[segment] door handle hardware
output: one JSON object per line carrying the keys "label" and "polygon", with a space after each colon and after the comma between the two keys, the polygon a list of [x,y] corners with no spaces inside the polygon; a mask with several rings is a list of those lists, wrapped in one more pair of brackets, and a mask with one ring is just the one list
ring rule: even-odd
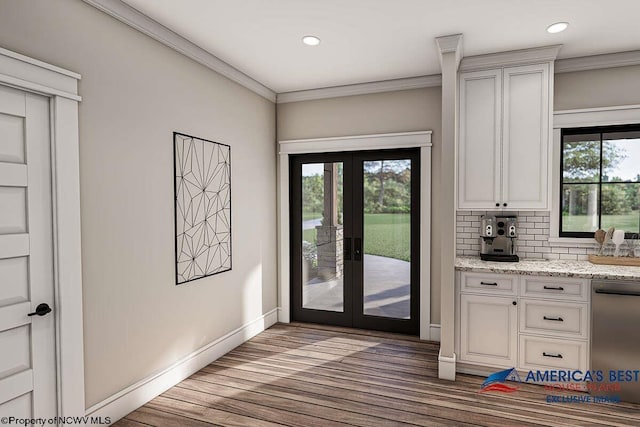
{"label": "door handle hardware", "polygon": [[553,290],[564,291],[564,288],[561,286],[556,287],[550,286],[546,286],[546,285],[542,287],[546,290]]}
{"label": "door handle hardware", "polygon": [[37,306],[35,311],[33,312],[28,314],[28,316],[32,316],[36,315],[39,316],[43,316],[51,312],[52,310],[49,306],[49,305],[45,303],[42,303]]}
{"label": "door handle hardware", "polygon": [[354,261],[361,261],[362,259],[362,239],[360,238],[355,238],[354,241],[354,252],[353,257]]}
{"label": "door handle hardware", "polygon": [[344,245],[343,250],[344,260],[347,261],[351,260],[352,255],[351,251],[352,239],[350,238],[344,238]]}
{"label": "door handle hardware", "polygon": [[490,286],[498,286],[498,284],[494,282],[487,282],[481,281],[480,283],[481,285]]}
{"label": "door handle hardware", "polygon": [[600,294],[611,295],[632,296],[640,296],[640,293],[624,291],[611,291],[599,289],[595,289],[595,293]]}
{"label": "door handle hardware", "polygon": [[545,320],[556,321],[562,322],[564,321],[562,317],[553,317],[543,316],[544,321]]}
{"label": "door handle hardware", "polygon": [[543,356],[545,357],[558,358],[562,359],[564,357],[560,354],[554,354],[543,352]]}

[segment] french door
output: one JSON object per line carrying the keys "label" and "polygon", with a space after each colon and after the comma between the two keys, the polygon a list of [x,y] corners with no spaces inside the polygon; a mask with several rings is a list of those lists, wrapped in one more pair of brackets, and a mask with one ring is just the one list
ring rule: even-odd
{"label": "french door", "polygon": [[373,151],[298,155],[290,157],[291,255],[291,311],[293,320],[412,334],[417,334],[419,327],[419,210],[420,178],[419,149]]}

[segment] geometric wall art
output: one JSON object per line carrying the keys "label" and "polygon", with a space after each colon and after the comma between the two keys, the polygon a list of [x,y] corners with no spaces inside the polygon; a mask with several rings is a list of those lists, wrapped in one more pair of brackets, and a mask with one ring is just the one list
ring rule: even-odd
{"label": "geometric wall art", "polygon": [[176,285],[231,270],[231,167],[231,146],[179,133],[174,132],[174,165],[175,223]]}

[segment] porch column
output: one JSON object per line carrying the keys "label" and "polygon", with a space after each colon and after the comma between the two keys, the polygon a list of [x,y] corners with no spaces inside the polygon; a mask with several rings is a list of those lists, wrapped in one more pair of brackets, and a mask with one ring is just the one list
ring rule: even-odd
{"label": "porch column", "polygon": [[316,227],[317,233],[317,245],[318,275],[324,280],[329,280],[342,277],[343,273],[343,226],[338,224],[338,169],[334,163],[324,163],[324,192],[323,215],[322,225]]}

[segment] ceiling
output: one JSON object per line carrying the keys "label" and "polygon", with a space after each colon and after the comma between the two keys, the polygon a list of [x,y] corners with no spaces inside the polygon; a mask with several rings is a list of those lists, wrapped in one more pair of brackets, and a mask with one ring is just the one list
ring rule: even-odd
{"label": "ceiling", "polygon": [[[128,4],[278,93],[301,90],[435,74],[441,72],[434,39],[439,36],[462,33],[464,37],[464,55],[467,56],[546,45],[563,44],[559,59],[640,49],[640,31],[638,25],[640,1],[634,0],[314,0],[122,0]],[[548,24],[565,20],[571,24],[564,33],[550,34],[545,31]],[[301,37],[308,34],[317,35],[322,41],[319,46],[311,47],[302,44]]]}

